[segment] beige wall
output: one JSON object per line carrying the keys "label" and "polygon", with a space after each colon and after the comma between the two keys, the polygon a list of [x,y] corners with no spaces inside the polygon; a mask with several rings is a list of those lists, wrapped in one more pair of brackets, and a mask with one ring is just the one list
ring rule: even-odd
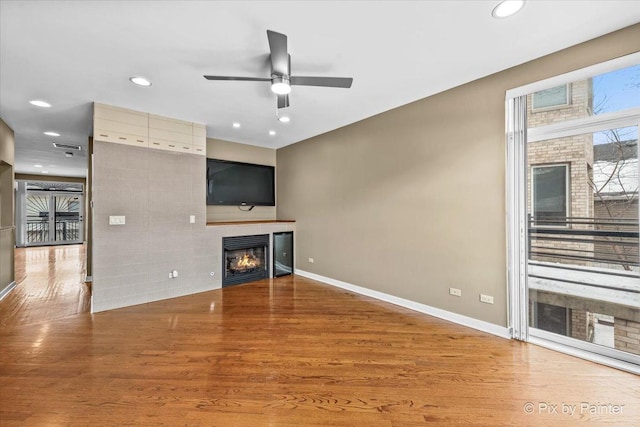
{"label": "beige wall", "polygon": [[15,231],[14,202],[14,175],[15,147],[14,132],[0,117],[0,292],[15,280],[14,265]]}
{"label": "beige wall", "polygon": [[[207,157],[210,158],[274,166],[276,165],[276,150],[209,138],[207,140]],[[221,221],[270,220],[276,219],[276,208],[267,206],[257,206],[250,211],[242,211],[236,206],[207,206],[207,222]]]}
{"label": "beige wall", "polygon": [[[513,88],[640,50],[640,28],[640,24],[447,91],[277,151],[278,217],[296,219],[296,268],[500,325],[507,326],[505,167],[505,91]],[[495,305],[479,303],[479,293],[494,295]],[[449,296],[448,287],[461,288],[462,298]]]}

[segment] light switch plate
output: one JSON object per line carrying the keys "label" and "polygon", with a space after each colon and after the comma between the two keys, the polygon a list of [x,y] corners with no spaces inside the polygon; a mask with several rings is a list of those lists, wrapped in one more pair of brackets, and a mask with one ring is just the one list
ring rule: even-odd
{"label": "light switch plate", "polygon": [[109,216],[109,225],[125,225],[125,216]]}
{"label": "light switch plate", "polygon": [[195,215],[190,215],[189,220],[189,222],[193,224],[194,222],[195,224]]}

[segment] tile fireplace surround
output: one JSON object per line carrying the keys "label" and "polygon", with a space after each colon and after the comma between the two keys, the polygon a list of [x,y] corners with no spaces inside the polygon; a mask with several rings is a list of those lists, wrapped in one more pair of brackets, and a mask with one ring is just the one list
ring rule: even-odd
{"label": "tile fireplace surround", "polygon": [[[269,247],[271,252],[273,250],[273,233],[288,231],[295,231],[295,222],[289,221],[266,220],[264,221],[217,222],[207,222],[206,233],[214,242],[214,247],[218,249],[214,253],[215,280],[214,281],[215,288],[222,287],[222,279],[223,275],[222,268],[222,259],[223,255],[222,242],[223,237],[231,237],[269,234]],[[269,277],[273,277],[272,267],[272,263],[269,261]],[[269,260],[271,260],[272,253],[269,253]]]}

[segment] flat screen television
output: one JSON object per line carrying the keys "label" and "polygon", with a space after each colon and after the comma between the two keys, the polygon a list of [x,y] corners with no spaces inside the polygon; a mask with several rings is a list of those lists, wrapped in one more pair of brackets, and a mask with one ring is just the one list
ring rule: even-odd
{"label": "flat screen television", "polygon": [[207,205],[254,206],[275,206],[275,168],[271,166],[212,159],[207,158]]}

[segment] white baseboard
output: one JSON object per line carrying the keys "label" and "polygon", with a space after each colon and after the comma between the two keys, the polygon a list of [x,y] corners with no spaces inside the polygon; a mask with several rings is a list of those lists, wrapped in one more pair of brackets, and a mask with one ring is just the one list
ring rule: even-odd
{"label": "white baseboard", "polygon": [[13,281],[3,289],[0,292],[0,301],[7,295],[9,294],[11,290],[12,290],[16,287],[16,283],[17,282]]}
{"label": "white baseboard", "polygon": [[316,274],[297,269],[295,269],[295,274],[304,277],[331,285],[363,295],[426,314],[464,326],[494,335],[502,338],[511,339],[508,328],[473,318],[437,308],[402,298],[344,282]]}

